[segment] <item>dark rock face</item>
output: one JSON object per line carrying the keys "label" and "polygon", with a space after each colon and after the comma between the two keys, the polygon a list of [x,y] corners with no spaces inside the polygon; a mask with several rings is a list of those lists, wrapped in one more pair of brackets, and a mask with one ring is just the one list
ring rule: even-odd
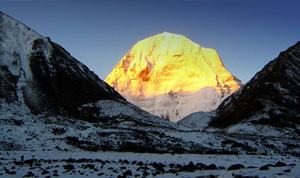
{"label": "dark rock face", "polygon": [[9,72],[6,66],[1,66],[0,69],[0,98],[4,98],[7,102],[10,102],[17,99],[16,89],[17,79],[18,81],[17,77],[16,77]]}
{"label": "dark rock face", "polygon": [[235,165],[231,165],[230,168],[229,166],[227,170],[237,170],[245,168],[245,166],[241,164],[233,164]]}
{"label": "dark rock face", "polygon": [[279,161],[273,166],[276,167],[283,167],[287,166],[287,164],[283,162]]}
{"label": "dark rock face", "polygon": [[50,39],[40,35],[25,25],[12,18],[7,15],[0,12],[0,99],[5,99],[6,103],[15,101],[25,103],[33,113],[40,113],[44,111],[55,110],[65,111],[73,116],[78,115],[77,108],[83,104],[89,103],[104,99],[125,102],[127,101],[111,87],[99,78],[83,64],[78,61],[70,55],[67,51],[57,44],[53,43]]}
{"label": "dark rock face", "polygon": [[300,42],[283,52],[274,60],[269,63],[259,72],[241,89],[223,101],[221,105],[217,108],[217,112],[216,116],[209,125],[215,127],[224,128],[252,118],[258,118],[250,122],[253,124],[263,124],[278,127],[287,127],[294,128],[296,124],[300,124],[300,55]]}
{"label": "dark rock face", "polygon": [[[11,74],[8,68],[5,64],[5,63],[2,59],[3,54],[4,56],[4,51],[0,49],[0,98],[4,98],[7,102],[10,102],[16,99],[17,97],[16,90],[16,86],[18,79],[15,75]],[[1,47],[4,40],[4,36],[2,31],[3,27],[2,23],[3,21],[2,15],[0,10],[0,47]],[[19,57],[17,53],[13,53],[12,56],[16,58],[18,58]]]}
{"label": "dark rock face", "polygon": [[[39,39],[35,40],[32,46],[33,52],[30,57],[30,66],[33,76],[34,81],[38,87],[38,90],[44,94],[48,101],[47,103],[52,107],[61,107],[74,115],[77,107],[83,104],[105,99],[120,101],[126,101],[114,89],[100,79],[84,65],[79,62],[60,46],[52,42],[47,37],[47,40],[43,39]],[[51,48],[51,55],[47,56],[46,52],[49,44]]]}

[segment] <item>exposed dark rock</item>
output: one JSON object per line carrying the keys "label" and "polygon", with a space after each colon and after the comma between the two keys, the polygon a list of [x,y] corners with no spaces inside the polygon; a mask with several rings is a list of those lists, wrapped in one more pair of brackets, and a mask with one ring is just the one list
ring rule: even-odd
{"label": "exposed dark rock", "polygon": [[125,170],[126,168],[126,166],[121,166],[120,168],[121,170]]}
{"label": "exposed dark rock", "polygon": [[143,171],[143,176],[146,177],[149,175],[150,175],[150,173],[146,171]]}
{"label": "exposed dark rock", "polygon": [[61,135],[65,133],[67,131],[63,128],[53,128],[52,131],[53,134],[57,135]]}
{"label": "exposed dark rock", "polygon": [[200,170],[205,170],[207,167],[208,166],[202,163],[198,163],[195,165],[195,169]]}
{"label": "exposed dark rock", "polygon": [[11,175],[15,175],[17,173],[15,171],[11,171],[5,167],[3,168],[5,172],[5,173]]}
{"label": "exposed dark rock", "polygon": [[103,176],[105,174],[103,173],[98,173],[97,176]]}
{"label": "exposed dark rock", "polygon": [[35,162],[36,164],[37,160],[38,159],[28,159],[30,160],[26,160],[25,159],[24,164],[28,164],[32,167]]}
{"label": "exposed dark rock", "polygon": [[143,167],[138,167],[137,170],[138,171],[142,169],[145,170],[149,170],[150,168],[146,166],[141,166]]}
{"label": "exposed dark rock", "polygon": [[276,167],[283,167],[287,166],[287,164],[283,162],[279,161],[273,166]]}
{"label": "exposed dark rock", "polygon": [[24,177],[35,177],[35,174],[30,171],[31,172],[27,172],[26,176],[25,174]]}
{"label": "exposed dark rock", "polygon": [[174,169],[170,169],[169,168],[168,173],[174,174],[178,172]]}
{"label": "exposed dark rock", "polygon": [[143,166],[145,164],[141,161],[140,161],[136,164],[139,166]]}
{"label": "exposed dark rock", "polygon": [[220,166],[217,168],[221,170],[224,169],[226,168],[223,166]]}
{"label": "exposed dark rock", "polygon": [[252,166],[248,166],[247,169],[253,169],[258,167]]}
{"label": "exposed dark rock", "polygon": [[231,166],[226,169],[228,170],[237,170],[245,168],[245,166],[241,164],[233,164],[235,165],[231,165]]}
{"label": "exposed dark rock", "polygon": [[175,164],[174,163],[170,163],[169,166],[170,168],[174,168],[175,166]]}
{"label": "exposed dark rock", "polygon": [[166,166],[161,163],[157,163],[155,162],[151,164],[157,171],[164,173],[165,171],[164,167]]}
{"label": "exposed dark rock", "polygon": [[180,171],[189,172],[194,172],[195,170],[195,166],[193,162],[191,161],[190,163],[181,167]]}
{"label": "exposed dark rock", "polygon": [[269,167],[274,165],[268,164],[266,165],[265,165],[259,168],[259,170],[269,170]]}
{"label": "exposed dark rock", "polygon": [[0,98],[4,98],[7,102],[11,102],[17,99],[17,96],[16,91],[17,93],[16,87],[18,79],[18,77],[11,74],[7,66],[1,64],[2,59],[1,58],[1,54],[0,57],[0,94]]}
{"label": "exposed dark rock", "polygon": [[12,141],[13,142],[4,141],[0,141],[0,150],[11,151],[17,151],[22,149],[22,146]]}
{"label": "exposed dark rock", "polygon": [[215,164],[211,164],[207,166],[206,169],[209,170],[217,170],[218,169],[216,165]]}
{"label": "exposed dark rock", "polygon": [[18,126],[20,126],[24,124],[25,123],[21,120],[19,120],[13,119],[14,124]]}
{"label": "exposed dark rock", "polygon": [[43,170],[41,174],[43,175],[48,174],[49,174],[49,171],[45,170]]}
{"label": "exposed dark rock", "polygon": [[123,175],[123,176],[127,177],[128,176],[132,176],[132,171],[130,170],[128,170],[124,172]]}
{"label": "exposed dark rock", "polygon": [[73,170],[75,168],[74,165],[70,164],[66,164],[68,165],[63,165],[64,169],[69,170]]}
{"label": "exposed dark rock", "polygon": [[300,42],[283,52],[274,60],[268,64],[259,72],[242,88],[223,101],[219,107],[218,106],[216,117],[211,121],[210,125],[214,127],[218,127],[222,128],[239,123],[241,121],[245,121],[253,116],[261,115],[261,118],[251,123],[256,124],[260,124],[269,125],[282,128],[283,127],[287,127],[294,128],[295,124],[300,124],[300,102],[299,104],[300,96]]}
{"label": "exposed dark rock", "polygon": [[[32,48],[33,52],[30,57],[30,65],[34,80],[34,84],[38,86],[38,90],[46,96],[48,105],[37,106],[39,110],[43,111],[43,107],[47,108],[49,107],[54,108],[61,107],[66,110],[70,114],[76,117],[78,116],[77,107],[83,104],[105,99],[114,100],[119,100],[126,101],[118,93],[107,84],[100,79],[84,65],[71,56],[67,51],[57,44],[50,41],[46,41],[43,39],[38,39],[33,42]],[[50,44],[51,48],[52,48],[50,58],[45,52]],[[26,102],[30,104],[30,101]]]}
{"label": "exposed dark rock", "polygon": [[95,169],[95,165],[93,164],[87,164],[86,166],[85,164],[83,168],[86,169]]}

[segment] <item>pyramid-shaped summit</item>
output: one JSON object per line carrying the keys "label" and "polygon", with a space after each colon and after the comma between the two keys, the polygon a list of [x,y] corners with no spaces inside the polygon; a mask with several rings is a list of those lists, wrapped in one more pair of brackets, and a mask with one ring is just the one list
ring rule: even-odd
{"label": "pyramid-shaped summit", "polygon": [[209,111],[214,110],[223,99],[230,94],[238,89],[242,83],[228,72],[224,66],[216,50],[203,47],[182,35],[173,34],[168,32],[163,33],[147,38],[136,43],[122,59],[108,76],[105,81],[114,88],[129,101],[151,113],[176,121],[189,114],[196,111]]}

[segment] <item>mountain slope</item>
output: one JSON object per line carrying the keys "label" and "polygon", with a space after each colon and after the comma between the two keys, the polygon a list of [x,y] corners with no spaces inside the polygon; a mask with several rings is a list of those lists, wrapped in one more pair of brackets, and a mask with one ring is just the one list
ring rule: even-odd
{"label": "mountain slope", "polygon": [[8,100],[16,100],[24,103],[34,112],[39,112],[43,110],[47,110],[53,108],[62,108],[71,113],[78,106],[82,104],[103,99],[111,99],[125,101],[118,93],[114,91],[111,87],[101,80],[84,65],[75,59],[66,51],[61,47],[53,42],[48,38],[43,37],[22,24],[3,14],[0,14],[1,23],[0,36],[1,41],[0,48],[1,52],[0,71],[0,76],[1,80],[0,87],[0,96]]}
{"label": "mountain slope", "polygon": [[[23,24],[4,14],[0,13],[0,90],[0,151],[49,151],[53,154],[58,151],[78,151],[82,150],[93,151],[120,151],[143,152],[176,153],[189,153],[224,152],[221,146],[215,147],[195,141],[195,139],[199,133],[187,128],[152,115],[129,103],[111,87],[100,79],[84,65],[75,59],[65,50],[57,44],[35,32]],[[227,149],[226,153],[244,149],[240,148],[236,150]],[[214,138],[213,135],[206,136]]]}
{"label": "mountain slope", "polygon": [[216,117],[211,123],[212,126],[225,128],[226,127],[234,127],[230,129],[232,130],[238,129],[233,125],[244,125],[244,127],[251,125],[257,125],[257,127],[274,127],[283,130],[290,130],[299,134],[300,114],[300,54],[300,42],[283,52],[274,60],[269,63],[259,72],[241,89],[229,97],[218,107]]}
{"label": "mountain slope", "polygon": [[208,128],[209,124],[211,120],[214,116],[215,115],[215,111],[210,111],[212,112],[196,112],[189,115],[183,118],[176,123],[178,123],[186,126],[189,127],[197,129],[203,131]]}
{"label": "mountain slope", "polygon": [[202,47],[183,36],[165,32],[148,38],[147,38],[135,44],[107,77],[105,81],[117,90],[123,96],[131,102],[151,113],[168,119],[172,121],[176,121],[193,112],[198,111],[209,111],[214,110],[223,99],[240,87],[242,83],[228,72],[224,66],[219,56],[215,50]]}
{"label": "mountain slope", "polygon": [[290,138],[280,138],[276,137],[268,138],[270,142],[266,142],[264,137],[256,138],[250,137],[235,137],[219,132],[205,132],[188,128],[177,123],[169,122],[146,112],[128,102],[109,86],[102,81],[86,67],[74,58],[60,46],[54,43],[48,38],[43,37],[21,23],[0,12],[0,78],[0,151],[30,152],[35,155],[42,152],[50,155],[87,151],[110,151],[176,153],[186,153],[235,154],[239,153],[246,154],[289,154],[296,155],[300,153],[297,139],[290,150]]}
{"label": "mountain slope", "polygon": [[[8,150],[13,149],[29,150],[44,149],[49,142],[51,149],[59,145],[69,145],[83,149],[90,149],[88,143],[96,150],[104,149],[115,150],[125,150],[129,145],[139,143],[135,149],[142,151],[156,151],[176,148],[171,144],[162,144],[157,129],[173,130],[178,127],[144,111],[129,103],[107,84],[99,78],[84,65],[71,56],[67,51],[47,38],[40,35],[21,23],[0,12],[0,79],[1,129],[1,140],[0,149]],[[163,145],[152,148],[145,146],[147,142],[151,142],[155,145]],[[183,140],[173,138],[174,143],[188,144]],[[150,129],[150,131],[139,137],[139,133]],[[57,130],[65,130],[56,135]],[[13,134],[6,134],[8,131],[14,131]],[[78,134],[84,130],[83,135]]]}

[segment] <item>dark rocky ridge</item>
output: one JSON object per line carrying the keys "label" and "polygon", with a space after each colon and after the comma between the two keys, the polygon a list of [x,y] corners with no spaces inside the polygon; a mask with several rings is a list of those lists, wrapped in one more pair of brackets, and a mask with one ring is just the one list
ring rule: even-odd
{"label": "dark rocky ridge", "polygon": [[296,125],[300,123],[300,54],[300,42],[299,42],[282,53],[274,60],[269,63],[259,72],[243,87],[238,91],[223,101],[217,109],[217,114],[210,124],[210,126],[224,128],[236,124],[242,121],[245,122],[250,119],[255,119],[250,122],[253,124],[261,124],[279,127],[287,127],[296,129]]}
{"label": "dark rocky ridge", "polygon": [[[71,56],[67,51],[57,44],[35,32],[23,24],[0,12],[0,92],[0,98],[4,99],[8,102],[19,101],[23,101],[31,110],[35,114],[50,110],[63,110],[74,116],[78,115],[77,108],[83,104],[105,99],[118,101],[127,103],[125,99],[111,87],[103,81],[83,64]],[[30,72],[24,68],[24,63],[28,63]],[[27,51],[23,49],[27,47]]]}
{"label": "dark rocky ridge", "polygon": [[[77,108],[83,104],[105,99],[126,102],[124,98],[111,87],[100,79],[84,65],[71,56],[67,51],[57,44],[53,43],[48,37],[47,41],[52,47],[51,56],[47,62],[44,52],[48,44],[42,39],[35,40],[32,47],[33,51],[30,57],[30,67],[33,75],[34,81],[37,85],[40,92],[44,93],[47,98],[48,106],[55,107],[59,106],[71,113],[72,115],[76,114]],[[35,108],[30,107],[35,110],[37,109]]]}

